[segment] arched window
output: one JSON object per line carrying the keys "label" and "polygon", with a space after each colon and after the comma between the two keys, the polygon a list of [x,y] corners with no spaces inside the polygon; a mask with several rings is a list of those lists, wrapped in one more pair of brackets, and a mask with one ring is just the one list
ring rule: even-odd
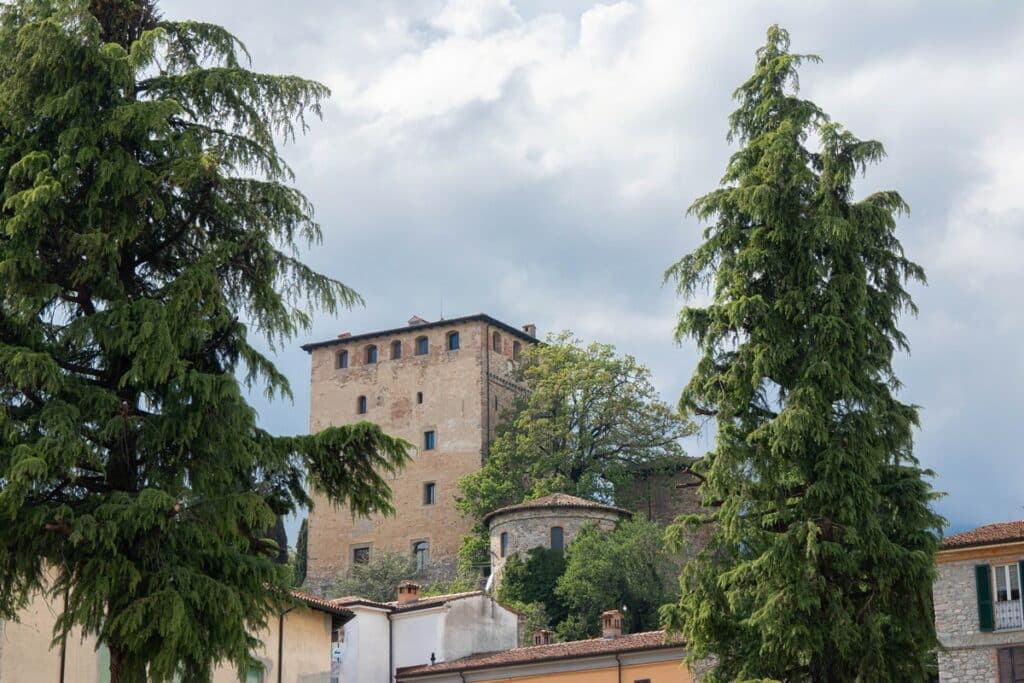
{"label": "arched window", "polygon": [[503,558],[507,556],[509,545],[509,536],[508,532],[502,532],[500,536],[500,550],[499,548],[500,557]]}
{"label": "arched window", "polygon": [[378,357],[378,351],[376,345],[371,345],[366,347],[365,354],[365,362],[368,364],[373,364],[377,363]]}
{"label": "arched window", "polygon": [[499,332],[495,331],[492,335],[492,350],[495,352],[502,353],[502,340],[501,336]]}
{"label": "arched window", "polygon": [[427,336],[421,336],[416,339],[415,344],[415,351],[416,355],[427,355],[429,348],[429,344]]}
{"label": "arched window", "polygon": [[426,569],[429,561],[429,543],[426,541],[418,541],[413,544],[413,554],[416,561],[417,570],[422,570]]}
{"label": "arched window", "polygon": [[358,414],[367,414],[367,400],[366,396],[362,395],[357,398],[357,410]]}
{"label": "arched window", "polygon": [[555,551],[560,552],[564,551],[564,537],[563,528],[558,526],[550,528],[550,548]]}
{"label": "arched window", "polygon": [[450,332],[447,336],[447,344],[448,350],[458,350],[460,347],[460,339],[459,332]]}
{"label": "arched window", "polygon": [[401,359],[402,355],[402,345],[400,340],[394,340],[391,345],[391,359],[396,360]]}
{"label": "arched window", "polygon": [[337,368],[341,369],[348,368],[349,364],[349,356],[347,350],[343,350],[338,353],[336,363]]}
{"label": "arched window", "polygon": [[520,342],[516,341],[513,344],[513,359],[518,360],[520,357],[521,350],[521,346]]}

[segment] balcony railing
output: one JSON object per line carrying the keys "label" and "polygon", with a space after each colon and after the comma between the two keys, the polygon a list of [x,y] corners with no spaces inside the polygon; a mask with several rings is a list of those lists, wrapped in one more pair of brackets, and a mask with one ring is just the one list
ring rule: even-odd
{"label": "balcony railing", "polygon": [[1021,601],[1017,600],[995,602],[995,627],[997,630],[1006,629],[1015,629],[1024,628],[1024,617],[1021,610]]}

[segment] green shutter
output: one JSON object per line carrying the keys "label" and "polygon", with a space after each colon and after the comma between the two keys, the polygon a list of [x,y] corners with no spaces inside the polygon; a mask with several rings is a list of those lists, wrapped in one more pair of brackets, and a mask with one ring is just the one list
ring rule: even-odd
{"label": "green shutter", "polygon": [[982,632],[990,632],[994,630],[994,618],[990,567],[987,565],[976,565],[975,569],[979,627]]}

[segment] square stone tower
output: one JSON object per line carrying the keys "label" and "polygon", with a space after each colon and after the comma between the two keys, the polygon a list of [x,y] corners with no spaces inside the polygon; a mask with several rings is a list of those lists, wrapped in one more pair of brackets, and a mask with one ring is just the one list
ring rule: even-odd
{"label": "square stone tower", "polygon": [[534,325],[517,328],[483,314],[430,322],[414,316],[405,327],[354,335],[346,333],[335,339],[302,346],[311,356],[311,431],[367,420],[378,424],[386,433],[404,438],[416,448],[406,470],[390,481],[396,515],[359,518],[319,497],[309,517],[307,582],[318,589],[327,586],[338,574],[380,550],[408,553],[424,566],[438,567],[453,566],[462,540],[472,524],[455,509],[458,478],[481,468],[501,412],[510,406],[520,387],[513,381],[513,370],[523,348],[536,342]]}

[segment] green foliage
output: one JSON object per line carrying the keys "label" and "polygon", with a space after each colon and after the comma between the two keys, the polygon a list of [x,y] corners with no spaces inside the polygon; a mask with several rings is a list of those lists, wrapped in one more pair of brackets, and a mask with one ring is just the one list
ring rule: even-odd
{"label": "green foliage", "polygon": [[[677,578],[683,564],[679,556],[668,551],[664,539],[664,531],[658,524],[637,517],[622,522],[613,531],[603,531],[592,524],[582,528],[567,550],[565,571],[557,582],[556,592],[578,623],[572,624],[572,633],[582,629],[585,637],[598,635],[600,631],[600,614],[606,610],[624,607],[624,632],[641,632],[659,629],[661,606],[678,598]],[[560,632],[568,631],[571,627],[560,625]]]}
{"label": "green foliage", "polygon": [[278,517],[311,505],[304,481],[358,513],[392,511],[385,476],[405,464],[409,445],[368,423],[326,430],[312,436],[276,437],[259,428],[237,377],[273,396],[290,396],[287,380],[248,340],[251,331],[276,347],[309,328],[312,309],[333,312],[360,302],[359,296],[339,282],[311,270],[297,258],[298,248],[318,242],[320,230],[274,143],[303,131],[328,93],[324,86],[298,77],[257,74],[244,67],[245,49],[226,29],[204,23],[159,21],[150,1],[20,0],[0,6],[0,379],[0,614],[9,617],[35,588],[69,596],[58,620],[57,634],[78,626],[110,647],[113,680],[207,680],[214,662],[229,660],[244,671],[251,665],[256,633],[290,603],[288,567],[273,562],[282,548],[265,534]]}
{"label": "green foliage", "polygon": [[501,583],[497,594],[498,600],[504,603],[513,603],[522,604],[539,603],[544,606],[545,612],[551,623],[559,624],[568,614],[568,608],[555,590],[559,579],[565,571],[566,561],[562,553],[544,547],[536,547],[528,551],[526,561],[521,560],[518,555],[510,555],[504,564]]}
{"label": "green foliage", "polygon": [[[659,399],[648,370],[631,356],[618,356],[611,345],[593,343],[585,346],[569,332],[549,336],[546,343],[525,350],[517,379],[530,389],[520,397],[495,439],[483,468],[460,479],[459,509],[472,519],[479,520],[493,509],[558,492],[599,500],[615,499],[617,487],[630,484],[638,468],[686,461],[679,440],[691,432],[691,426]],[[474,561],[485,560],[479,538],[465,552]],[[478,536],[486,536],[481,525],[475,531]]]}
{"label": "green foliage", "polygon": [[330,590],[330,597],[339,597],[356,596],[379,602],[388,602],[396,599],[399,583],[404,580],[416,580],[420,574],[415,557],[407,554],[385,551],[373,551],[368,561],[353,564],[345,574],[338,577]]}
{"label": "green foliage", "polygon": [[520,646],[529,646],[533,644],[533,636],[536,631],[542,629],[551,630],[551,623],[544,606],[541,602],[525,603],[513,601],[504,601],[504,605],[519,613],[522,621],[522,630]]}
{"label": "green foliage", "polygon": [[[896,217],[908,207],[895,191],[881,191],[855,201],[851,183],[884,153],[881,143],[857,139],[796,93],[798,65],[817,58],[789,53],[788,33],[772,26],[751,78],[734,92],[740,105],[730,120],[730,137],[742,145],[729,161],[721,187],[695,201],[690,211],[709,224],[702,244],[667,271],[685,297],[710,285],[712,303],[680,311],[677,339],[694,338],[702,356],[680,400],[684,412],[713,417],[719,427],[715,447],[696,468],[707,478],[701,490],[706,502],[719,504],[716,529],[706,549],[683,571],[681,601],[663,611],[664,623],[687,641],[693,660],[715,653],[719,664],[708,680],[861,681],[923,681],[936,640],[929,608],[934,554],[943,521],[929,507],[936,496],[912,452],[912,431],[918,420],[916,407],[900,403],[893,394],[901,387],[892,369],[893,352],[908,348],[897,325],[901,312],[915,310],[904,283],[925,278],[921,268],[906,258],[895,234]],[[819,142],[815,152],[805,146],[809,137]]]}
{"label": "green foliage", "polygon": [[293,574],[293,578],[292,582],[294,586],[300,587],[305,583],[308,566],[308,517],[303,519],[298,534],[294,555]]}
{"label": "green foliage", "polygon": [[421,589],[420,596],[425,597],[460,593],[481,590],[482,576],[477,572],[459,573],[452,578],[429,579]]}

